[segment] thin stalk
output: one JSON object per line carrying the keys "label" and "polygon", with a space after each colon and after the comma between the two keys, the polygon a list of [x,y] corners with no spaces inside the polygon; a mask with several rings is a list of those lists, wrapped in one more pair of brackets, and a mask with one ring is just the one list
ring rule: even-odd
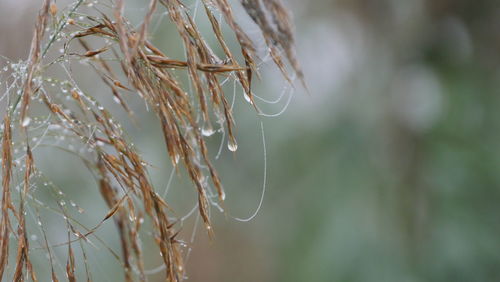
{"label": "thin stalk", "polygon": [[[73,16],[73,15],[78,8],[83,2],[83,0],[79,0],[75,5],[69,12],[67,17],[63,17],[60,21],[58,27],[52,36],[47,44],[42,51],[41,56],[42,59],[46,54],[51,46],[55,41],[60,32],[62,31],[67,24],[67,19]],[[22,95],[19,95],[18,97],[11,108],[8,115],[12,116],[13,113],[16,109],[21,99]]]}

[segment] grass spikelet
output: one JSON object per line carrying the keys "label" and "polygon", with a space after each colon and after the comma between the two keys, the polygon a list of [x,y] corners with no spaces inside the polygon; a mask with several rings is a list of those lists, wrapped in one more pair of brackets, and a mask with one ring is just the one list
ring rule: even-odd
{"label": "grass spikelet", "polygon": [[11,132],[11,124],[9,115],[6,115],[4,119],[4,128],[2,144],[2,199],[1,203],[2,213],[0,229],[0,276],[0,280],[2,281],[5,269],[8,263],[9,251],[9,239],[12,228],[10,223],[9,214],[9,209],[11,209],[15,212],[12,204],[10,188],[10,181],[12,173],[12,152],[11,145],[12,141]]}
{"label": "grass spikelet", "polygon": [[26,269],[27,273],[29,273],[33,281],[38,281],[35,274],[30,260],[29,251],[29,244],[27,236],[25,213],[26,198],[28,193],[29,185],[29,180],[32,172],[33,166],[33,159],[31,151],[29,146],[27,146],[26,151],[25,166],[24,183],[23,188],[21,192],[21,196],[19,209],[18,216],[18,231],[17,229],[18,246],[15,271],[13,281],[23,281],[23,269]]}
{"label": "grass spikelet", "polygon": [[[0,222],[0,280],[23,281],[29,277],[32,281],[65,278],[69,281],[81,280],[78,273],[85,273],[87,282],[93,280],[84,246],[99,244],[124,268],[123,281],[148,281],[148,273],[141,244],[145,235],[153,239],[164,266],[164,280],[174,282],[185,280],[185,248],[179,238],[183,219],[179,220],[166,199],[160,196],[149,175],[149,165],[127,135],[113,109],[102,102],[109,98],[116,103],[119,111],[126,112],[133,124],[138,123],[133,102],[139,99],[155,115],[165,143],[165,151],[176,171],[185,171],[196,193],[198,213],[209,237],[214,238],[214,230],[210,217],[211,206],[224,207],[225,195],[224,188],[207,146],[207,138],[216,131],[222,132],[228,143],[228,149],[234,152],[237,148],[236,128],[231,105],[224,90],[224,84],[229,80],[239,85],[258,113],[252,90],[252,76],[259,77],[257,49],[234,14],[233,9],[228,0],[200,0],[212,31],[212,39],[202,33],[188,7],[178,0],[149,0],[141,23],[133,24],[125,17],[126,1],[92,1],[76,0],[67,7],[57,6],[55,1],[44,0],[36,21],[29,58],[20,65],[25,68],[17,85],[20,94],[8,92],[8,109],[3,122],[2,139],[2,192]],[[49,146],[77,156],[95,178],[97,190],[107,207],[99,221],[88,226],[78,221],[72,212],[84,213],[76,203],[66,204],[64,191],[53,184],[49,185],[57,204],[55,208],[37,198],[33,192],[43,176],[33,155],[38,146]],[[280,0],[240,0],[243,8],[261,31],[271,57],[286,79],[290,80],[290,72],[295,73],[304,84],[303,75],[294,53],[292,26],[289,14]],[[149,31],[157,13],[165,15],[178,34],[184,57],[178,58],[154,44]],[[106,89],[95,94],[82,88],[73,72],[72,62],[79,62],[95,73]],[[46,210],[64,219],[67,235],[63,242],[52,242],[38,209]],[[121,252],[115,251],[96,232],[109,221],[114,223]],[[37,241],[40,247],[30,247],[28,232],[31,206],[35,206],[37,223],[44,240]],[[35,271],[29,252],[35,248],[46,250],[50,271]],[[233,51],[226,39],[227,35],[222,25],[227,25],[239,46]],[[52,248],[67,247],[64,260],[58,260]],[[18,247],[13,265],[7,265],[15,256],[8,251],[13,239]],[[48,76],[51,68],[58,68],[63,75]],[[43,112],[44,122],[35,119],[34,112]],[[56,144],[40,142],[58,137]],[[37,278],[35,274],[47,273],[51,277]],[[10,195],[17,189],[20,197]],[[13,170],[21,176],[13,179]],[[42,125],[33,126],[33,119]],[[62,91],[52,91],[57,86]]]}
{"label": "grass spikelet", "polygon": [[[39,13],[35,29],[34,35],[32,40],[30,52],[30,56],[28,60],[28,68],[26,80],[24,84],[23,92],[22,97],[22,102],[20,116],[20,120],[22,124],[26,124],[24,122],[26,118],[26,113],[34,87],[33,84],[33,80],[34,74],[37,69],[41,59],[41,48],[42,42],[48,19],[49,11],[56,13],[56,9],[50,7],[56,7],[50,5],[51,0],[44,0],[42,7]],[[18,106],[16,104],[14,107]]]}

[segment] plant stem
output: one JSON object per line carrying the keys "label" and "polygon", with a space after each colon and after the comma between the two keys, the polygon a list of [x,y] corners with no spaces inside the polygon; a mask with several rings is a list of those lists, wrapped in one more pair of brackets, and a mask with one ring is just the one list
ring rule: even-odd
{"label": "plant stem", "polygon": [[[60,23],[58,27],[43,50],[41,54],[41,58],[43,58],[46,54],[51,46],[55,41],[57,37],[62,30],[67,24],[67,18],[71,17],[82,3],[83,3],[83,0],[79,0],[75,5],[69,12],[67,17],[63,17],[60,21]],[[21,99],[22,95],[19,95],[9,112],[9,116],[12,116],[13,113],[16,109]],[[30,82],[25,82],[28,83]]]}
{"label": "plant stem", "polygon": [[64,27],[67,25],[67,18],[72,17],[72,16],[78,8],[83,2],[83,0],[79,0],[75,5],[70,11],[67,17],[62,18],[58,28],[57,29],[54,33],[42,52],[41,57],[42,57],[46,54],[50,47],[55,41],[55,40]]}

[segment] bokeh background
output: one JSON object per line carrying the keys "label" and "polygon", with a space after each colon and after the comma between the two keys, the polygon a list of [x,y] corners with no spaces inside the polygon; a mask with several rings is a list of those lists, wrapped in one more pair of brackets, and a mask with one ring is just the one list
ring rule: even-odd
{"label": "bokeh background", "polygon": [[[279,117],[260,119],[242,97],[238,96],[235,108],[239,149],[235,155],[225,149],[216,163],[227,191],[227,215],[213,211],[216,239],[211,242],[204,232],[196,232],[187,266],[190,281],[500,281],[500,4],[494,0],[371,0],[284,0],[294,14],[297,53],[305,72],[309,94],[297,84],[289,108]],[[35,15],[41,1],[0,0],[0,53],[16,61],[27,57]],[[76,160],[63,156],[66,166],[54,168],[50,156],[39,156],[47,175],[84,208],[102,216],[106,207],[98,200],[93,181]],[[139,129],[131,127],[130,133],[136,144],[154,166],[151,176],[159,189],[164,189],[171,171],[159,130],[155,123],[146,123]],[[195,191],[186,179],[175,177],[166,199],[180,215],[185,214],[193,207]],[[278,97],[284,85],[283,79],[268,62],[255,93],[270,100]],[[123,276],[119,267],[96,255],[93,261],[96,281],[120,281]],[[231,216],[247,217],[256,209],[262,191],[264,154],[259,123],[263,120],[267,149],[267,189],[261,210],[253,220],[243,223],[232,220]],[[165,49],[174,48],[168,38],[174,31],[166,19],[153,34],[153,39]],[[102,232],[113,247],[114,226],[110,224]],[[194,222],[188,221],[183,229],[183,237],[189,242]],[[127,12],[138,18],[142,16],[140,0]],[[264,108],[271,113],[281,111],[284,102]],[[218,150],[220,135],[210,145],[212,150]],[[249,30],[257,30],[247,18],[242,18]],[[161,281],[161,275],[152,275],[151,281]],[[82,83],[92,87],[82,72]],[[146,113],[143,120],[153,119]]]}

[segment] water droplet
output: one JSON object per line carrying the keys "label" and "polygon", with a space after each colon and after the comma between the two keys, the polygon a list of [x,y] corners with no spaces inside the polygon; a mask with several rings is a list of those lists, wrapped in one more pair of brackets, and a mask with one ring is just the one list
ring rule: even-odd
{"label": "water droplet", "polygon": [[244,92],[244,97],[247,102],[251,104],[253,104],[252,99],[251,101],[250,96],[245,93]]}
{"label": "water droplet", "polygon": [[30,124],[31,120],[31,118],[29,117],[25,117],[22,122],[22,127],[26,127]]}
{"label": "water droplet", "polygon": [[203,136],[208,136],[206,137],[213,135],[215,132],[211,125],[209,124],[204,127],[203,127],[201,132]]}
{"label": "water droplet", "polygon": [[237,150],[238,146],[235,140],[231,138],[228,142],[228,148],[230,151],[235,152]]}

